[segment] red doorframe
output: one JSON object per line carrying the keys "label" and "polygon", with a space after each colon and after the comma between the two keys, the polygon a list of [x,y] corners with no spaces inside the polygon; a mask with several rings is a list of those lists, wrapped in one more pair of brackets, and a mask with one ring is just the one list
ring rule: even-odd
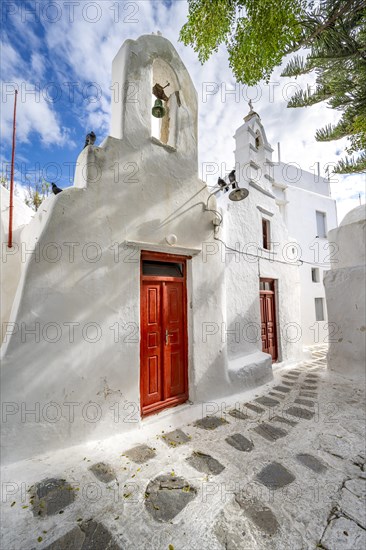
{"label": "red doorframe", "polygon": [[[156,252],[142,251],[140,266],[140,302],[141,306],[140,317],[141,321],[140,356],[140,391],[141,413],[143,417],[160,411],[166,408],[176,406],[188,400],[188,341],[187,318],[187,261],[191,256],[176,255]],[[154,398],[147,386],[147,366],[148,352],[147,339],[148,335],[146,319],[147,312],[145,292],[149,284],[161,289],[159,296],[159,305],[162,309],[161,313],[164,325],[166,317],[164,298],[167,294],[167,287],[170,283],[175,283],[182,287],[181,297],[182,301],[182,329],[183,341],[182,350],[184,389],[179,395],[169,396],[169,390],[171,386],[170,373],[167,368],[167,356],[165,342],[162,326],[158,327],[159,350],[158,357],[160,357],[158,368],[159,385]],[[143,260],[150,260],[171,263],[181,263],[183,270],[183,277],[148,275],[143,274]],[[161,324],[161,317],[159,323]]]}
{"label": "red doorframe", "polygon": [[260,303],[261,325],[262,351],[269,353],[272,357],[272,362],[276,362],[278,359],[277,325],[276,316],[275,280],[266,278],[260,278]]}

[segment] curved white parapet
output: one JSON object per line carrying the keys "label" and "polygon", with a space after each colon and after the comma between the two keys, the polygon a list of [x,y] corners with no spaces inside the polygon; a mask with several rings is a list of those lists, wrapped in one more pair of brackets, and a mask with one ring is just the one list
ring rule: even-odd
{"label": "curved white parapet", "polygon": [[337,246],[337,253],[332,262],[332,269],[326,272],[324,278],[329,323],[332,328],[328,356],[328,368],[349,377],[365,379],[366,373],[366,331],[365,286],[366,212],[365,206],[361,205],[347,214],[338,228],[330,231],[329,239]]}

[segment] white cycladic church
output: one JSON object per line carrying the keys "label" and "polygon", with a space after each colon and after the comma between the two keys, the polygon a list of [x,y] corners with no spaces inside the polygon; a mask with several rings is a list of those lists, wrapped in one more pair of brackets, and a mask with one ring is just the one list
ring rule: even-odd
{"label": "white cycladic church", "polygon": [[[2,248],[3,278],[12,278],[10,289],[12,308],[3,315],[1,383],[3,406],[3,461],[15,461],[47,451],[105,437],[142,426],[145,418],[169,408],[172,416],[189,402],[198,403],[233,395],[272,379],[272,362],[298,360],[302,355],[300,270],[295,239],[291,238],[278,194],[283,192],[269,172],[257,168],[273,166],[271,149],[258,115],[251,109],[235,136],[238,185],[250,191],[246,199],[234,203],[225,191],[213,192],[198,178],[197,145],[197,95],[189,75],[172,44],[161,36],[145,35],[135,41],[127,39],[113,61],[112,78],[120,93],[112,99],[111,133],[100,146],[87,146],[79,155],[74,186],[46,199],[32,220],[21,229],[13,249]],[[166,115],[160,121],[158,136],[151,120],[153,85],[164,86]]]}

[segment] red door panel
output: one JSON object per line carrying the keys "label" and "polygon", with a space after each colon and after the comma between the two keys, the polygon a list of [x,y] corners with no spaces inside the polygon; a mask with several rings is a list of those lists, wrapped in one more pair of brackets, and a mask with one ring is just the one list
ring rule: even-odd
{"label": "red door panel", "polygon": [[185,378],[184,374],[185,362],[185,351],[184,347],[185,343],[184,333],[183,286],[181,283],[171,282],[164,283],[164,301],[165,305],[164,318],[164,328],[166,336],[164,362],[165,364],[164,371],[166,386],[166,397],[173,397],[184,393],[185,389]]}
{"label": "red door panel", "polygon": [[[273,363],[278,357],[277,346],[276,321],[275,299],[275,295],[274,291],[265,290],[267,291],[260,292],[260,303],[262,350],[272,356]],[[271,287],[274,288],[274,281],[271,281]]]}
{"label": "red door panel", "polygon": [[141,319],[144,330],[142,334],[141,346],[142,350],[141,373],[141,392],[144,397],[144,404],[148,405],[161,400],[162,396],[161,371],[162,358],[161,349],[161,285],[149,283],[144,286],[142,294],[141,313]]}
{"label": "red door panel", "polygon": [[174,277],[154,275],[142,275],[141,286],[141,357],[140,380],[141,407],[143,416],[186,401],[188,397],[187,333],[186,326],[186,292],[185,277]]}

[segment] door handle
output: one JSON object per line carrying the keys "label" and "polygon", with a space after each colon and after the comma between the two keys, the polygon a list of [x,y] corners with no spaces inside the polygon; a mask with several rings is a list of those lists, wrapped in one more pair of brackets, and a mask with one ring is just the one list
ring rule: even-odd
{"label": "door handle", "polygon": [[168,345],[169,341],[169,333],[168,329],[166,329],[165,334],[165,344]]}

